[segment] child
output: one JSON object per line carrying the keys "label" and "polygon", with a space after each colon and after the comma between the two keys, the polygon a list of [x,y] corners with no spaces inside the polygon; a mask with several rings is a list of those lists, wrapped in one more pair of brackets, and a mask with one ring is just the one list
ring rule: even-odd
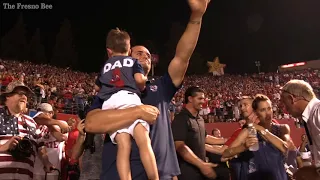
{"label": "child", "polygon": [[[98,81],[100,85],[100,89],[97,96],[105,101],[101,109],[124,109],[142,104],[139,96],[144,89],[147,78],[144,76],[144,72],[140,63],[135,59],[128,56],[130,52],[130,38],[127,32],[117,29],[109,31],[107,38],[107,50],[109,58],[103,68]],[[134,138],[139,149],[141,160],[147,173],[148,179],[155,180],[159,180],[155,157],[151,145],[149,135],[149,124],[143,120],[139,119],[128,127],[109,134],[112,142],[118,145],[117,160],[117,168],[121,180],[131,180],[130,164],[129,161],[131,149],[131,136]]]}

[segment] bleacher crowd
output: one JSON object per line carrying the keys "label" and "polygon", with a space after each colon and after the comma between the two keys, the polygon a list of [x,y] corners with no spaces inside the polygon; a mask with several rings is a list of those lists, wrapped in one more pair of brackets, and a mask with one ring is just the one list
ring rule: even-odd
{"label": "bleacher crowd", "polygon": [[240,111],[237,103],[242,95],[249,95],[253,96],[256,94],[261,93],[267,95],[272,101],[274,114],[277,119],[286,119],[290,118],[288,112],[286,112],[284,107],[280,104],[280,87],[282,86],[291,79],[300,79],[310,83],[313,87],[316,94],[319,95],[320,85],[320,70],[310,70],[301,71],[264,73],[247,75],[226,75],[222,76],[202,75],[195,75],[186,77],[184,81],[184,85],[176,95],[172,102],[172,107],[170,111],[176,114],[179,113],[183,106],[184,102],[183,95],[186,89],[191,86],[198,86],[205,90],[206,94],[206,101],[203,107],[202,114],[207,121],[208,122],[214,122],[235,121],[240,119]]}
{"label": "bleacher crowd", "polygon": [[[169,108],[172,120],[185,106],[184,96],[186,89],[192,86],[199,86],[204,90],[206,99],[199,114],[204,118],[206,122],[232,122],[242,119],[238,102],[243,95],[254,95],[260,93],[266,94],[273,103],[273,111],[275,119],[289,118],[289,114],[280,103],[280,87],[291,79],[301,79],[311,83],[317,95],[319,92],[320,71],[316,70],[305,70],[303,71],[277,73],[266,73],[247,75],[226,75],[222,76],[200,75],[189,76],[185,78],[183,86],[176,94],[172,100]],[[2,92],[5,91],[8,84],[15,81],[22,82],[32,89],[35,93],[28,102],[28,108],[36,109],[44,103],[48,103],[54,108],[49,110],[38,109],[38,111],[48,112],[55,111],[55,113],[77,114],[85,109],[85,106],[89,106],[91,101],[97,93],[94,87],[94,82],[98,75],[94,73],[90,74],[55,67],[48,65],[38,65],[27,62],[20,62],[8,60],[0,60],[0,85]],[[73,148],[79,133],[83,131],[78,124],[78,130],[74,124],[72,129],[67,138],[61,140],[61,147],[65,147],[64,140],[69,147],[66,149],[66,157],[70,162],[71,154],[67,151]],[[218,129],[214,129],[212,135],[219,138],[222,137]],[[66,175],[67,171],[61,171],[62,175]],[[61,167],[60,170],[66,170]],[[218,135],[214,133],[219,132]]]}
{"label": "bleacher crowd", "polygon": [[96,73],[89,74],[72,70],[68,68],[65,69],[45,64],[33,64],[29,62],[23,62],[3,60],[0,59],[0,85],[2,92],[9,83],[16,80],[22,82],[32,89],[35,93],[35,94],[28,103],[28,108],[35,108],[42,102],[47,102],[55,108],[58,113],[78,114],[78,110],[83,110],[86,105],[90,102],[96,93],[94,89],[94,81],[97,75]]}
{"label": "bleacher crowd", "polygon": [[[240,118],[239,108],[237,102],[242,95],[254,95],[258,93],[266,94],[274,103],[273,110],[278,119],[289,118],[288,114],[280,103],[280,99],[279,88],[291,79],[300,79],[304,80],[312,85],[316,94],[318,94],[320,89],[320,70],[302,70],[304,71],[263,73],[247,75],[226,75],[222,76],[200,75],[187,76],[184,81],[183,87],[176,94],[172,102],[172,108],[169,110],[177,114],[182,109],[184,102],[183,96],[185,89],[191,86],[198,86],[206,91],[206,102],[203,106],[203,111],[202,113],[208,122],[213,122],[234,121]],[[42,102],[47,102],[53,106],[58,113],[78,114],[79,110],[83,110],[85,106],[89,105],[93,98],[97,93],[94,87],[94,82],[97,77],[97,73],[90,74],[82,72],[74,71],[69,68],[65,69],[45,64],[33,64],[29,62],[21,62],[9,60],[0,60],[0,86],[2,91],[11,82],[16,80],[23,82],[36,93],[28,103],[28,108],[35,108]]]}

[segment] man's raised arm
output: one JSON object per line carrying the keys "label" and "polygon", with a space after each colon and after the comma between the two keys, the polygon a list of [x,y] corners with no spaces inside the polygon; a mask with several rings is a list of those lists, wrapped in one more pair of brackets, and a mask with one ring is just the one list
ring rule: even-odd
{"label": "man's raised arm", "polygon": [[144,120],[150,124],[153,124],[157,118],[159,114],[159,110],[155,107],[147,105],[142,105],[134,107],[125,109],[111,110],[105,110],[97,109],[90,111],[87,115],[85,122],[85,131],[91,133],[107,133],[114,132],[117,130],[127,127],[132,124],[135,120],[139,119],[143,119]]}
{"label": "man's raised arm", "polygon": [[211,0],[188,0],[188,4],[189,4],[191,10],[191,14],[190,19],[185,31],[182,36],[177,45],[176,50],[175,56],[170,63],[168,68],[168,72],[171,78],[173,83],[176,87],[180,86],[184,78],[189,62],[189,60],[196,46],[200,32],[202,20],[202,18],[207,8],[207,6],[210,1]]}

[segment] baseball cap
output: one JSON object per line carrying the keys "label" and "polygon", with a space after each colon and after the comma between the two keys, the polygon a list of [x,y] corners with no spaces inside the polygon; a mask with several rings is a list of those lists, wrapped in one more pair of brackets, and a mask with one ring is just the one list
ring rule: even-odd
{"label": "baseball cap", "polygon": [[51,105],[48,103],[41,103],[38,107],[38,109],[42,110],[40,111],[53,112],[53,108],[52,105]]}
{"label": "baseball cap", "polygon": [[2,95],[6,95],[11,93],[15,91],[18,88],[24,89],[28,94],[34,94],[34,92],[22,82],[18,81],[14,81],[10,83],[9,83],[6,88],[5,92],[2,93]]}

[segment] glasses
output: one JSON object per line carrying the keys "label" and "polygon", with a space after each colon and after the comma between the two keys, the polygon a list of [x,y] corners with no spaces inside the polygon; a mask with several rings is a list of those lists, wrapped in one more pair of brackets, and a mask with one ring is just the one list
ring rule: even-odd
{"label": "glasses", "polygon": [[299,100],[304,100],[308,102],[310,101],[305,98],[306,97],[300,96],[294,95],[294,94],[286,90],[281,89],[281,91],[290,95]]}
{"label": "glasses", "polygon": [[23,91],[15,91],[17,92],[13,92],[13,94],[17,94],[17,95],[21,96],[25,95],[26,97],[30,97],[30,96],[27,92]]}
{"label": "glasses", "polygon": [[48,111],[44,112],[47,113],[51,115],[55,114],[54,113],[53,111]]}

